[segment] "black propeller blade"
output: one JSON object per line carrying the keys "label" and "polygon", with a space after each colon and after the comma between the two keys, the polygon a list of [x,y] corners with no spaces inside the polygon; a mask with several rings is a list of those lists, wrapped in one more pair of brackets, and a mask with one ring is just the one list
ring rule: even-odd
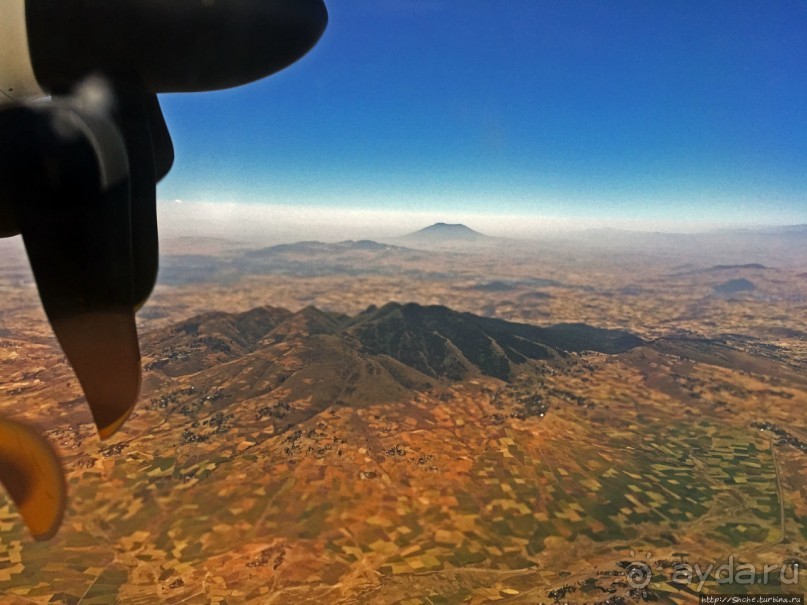
{"label": "black propeller blade", "polygon": [[155,284],[158,270],[158,234],[156,210],[156,182],[166,174],[173,163],[173,146],[156,95],[145,91],[139,83],[128,81],[114,83],[115,108],[114,113],[129,159],[129,174],[131,201],[131,237],[133,257],[133,303],[137,309],[146,301]]}
{"label": "black propeller blade", "polygon": [[137,399],[140,382],[140,359],[134,312],[144,303],[153,288],[158,272],[158,243],[156,209],[156,170],[164,174],[173,162],[173,147],[155,95],[136,84],[118,83],[111,91],[100,79],[85,83],[77,94],[43,106],[14,108],[0,112],[0,130],[7,145],[2,163],[4,189],[13,209],[13,225],[21,231],[44,307],[56,335],[80,381],[102,439],[114,433],[130,413]]}
{"label": "black propeller blade", "polygon": [[[21,231],[43,305],[55,333],[82,386],[102,438],[111,435],[131,412],[140,388],[140,359],[134,316],[136,298],[129,160],[121,133],[102,109],[86,108],[81,98],[67,99],[41,107],[8,109],[0,114],[6,142],[12,139],[14,152],[2,162],[5,188],[14,185],[12,199],[16,223]],[[157,267],[146,271],[152,284]]]}
{"label": "black propeller blade", "polygon": [[222,89],[245,84],[273,74],[300,59],[319,40],[329,20],[323,0],[26,0],[26,17],[31,61],[38,83],[47,90],[67,90],[92,73],[102,73],[114,81],[135,74],[150,92],[191,92]]}

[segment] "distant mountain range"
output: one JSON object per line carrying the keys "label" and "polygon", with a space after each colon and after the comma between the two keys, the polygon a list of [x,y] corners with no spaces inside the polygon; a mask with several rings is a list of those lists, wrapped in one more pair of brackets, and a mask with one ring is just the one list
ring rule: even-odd
{"label": "distant mountain range", "polygon": [[[320,276],[340,274],[348,276],[404,274],[413,278],[440,279],[446,277],[444,268],[426,269],[422,261],[431,260],[434,250],[440,251],[442,260],[449,260],[449,254],[460,254],[487,248],[499,254],[512,251],[529,252],[534,244],[557,249],[565,244],[568,255],[584,251],[606,254],[623,249],[665,256],[682,255],[682,260],[691,260],[692,251],[698,251],[694,261],[682,265],[676,275],[736,270],[765,270],[781,265],[781,258],[797,264],[800,251],[805,249],[807,226],[798,225],[775,228],[717,231],[698,233],[656,233],[610,229],[596,229],[545,237],[536,235],[536,241],[490,237],[461,224],[450,224],[440,222],[410,234],[382,241],[366,240],[349,240],[333,243],[306,241],[276,245],[252,250],[234,249],[227,254],[171,253],[161,256],[160,282],[167,285],[234,280],[244,275],[269,275]],[[513,284],[504,279],[492,279],[476,289],[494,291],[512,289]],[[708,258],[719,263],[709,267],[700,266],[699,260]],[[769,259],[773,266],[750,261]]]}
{"label": "distant mountain range", "polygon": [[367,240],[354,241],[348,240],[336,243],[327,243],[316,241],[303,241],[238,252],[229,256],[219,256],[192,254],[165,255],[161,258],[160,283],[175,285],[204,281],[234,279],[244,275],[284,274],[301,276],[379,274],[400,272],[400,263],[410,263],[428,259],[430,252]]}
{"label": "distant mountain range", "polygon": [[735,229],[723,230],[730,232],[744,232],[755,233],[778,234],[792,234],[807,235],[807,224],[797,224],[795,225],[787,225],[764,227],[741,229]]}
{"label": "distant mountain range", "polygon": [[336,243],[325,243],[317,241],[304,241],[288,244],[282,244],[249,251],[244,255],[251,258],[263,258],[291,254],[299,254],[312,255],[342,253],[353,251],[368,251],[375,252],[398,251],[407,251],[408,249],[402,247],[377,242],[370,240],[347,240]]}
{"label": "distant mountain range", "polygon": [[807,235],[807,224],[748,227],[714,228],[702,231],[687,232],[629,229],[610,227],[593,227],[585,230],[584,233],[608,233],[625,235],[658,236],[674,236],[697,237],[703,235],[727,234],[731,235],[756,234],[786,234]]}
{"label": "distant mountain range", "polygon": [[162,255],[160,271],[160,282],[169,285],[179,285],[198,282],[235,280],[244,275],[270,275],[277,274],[313,277],[338,274],[347,276],[404,274],[415,278],[440,279],[447,277],[438,270],[427,270],[422,262],[433,259],[433,253],[427,250],[442,247],[447,260],[453,246],[461,248],[465,245],[499,241],[474,231],[463,225],[448,225],[439,223],[408,236],[397,238],[390,243],[370,240],[349,240],[333,243],[317,241],[302,241],[249,250],[238,250],[228,255],[174,254]]}

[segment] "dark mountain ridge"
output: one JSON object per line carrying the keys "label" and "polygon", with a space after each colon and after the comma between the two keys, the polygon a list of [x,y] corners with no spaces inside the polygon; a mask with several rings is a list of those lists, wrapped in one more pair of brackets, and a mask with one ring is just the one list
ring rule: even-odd
{"label": "dark mountain ridge", "polygon": [[[353,317],[308,307],[295,313],[272,307],[262,307],[242,313],[210,312],[179,323],[169,329],[147,334],[142,341],[147,382],[153,387],[189,383],[206,392],[216,392],[221,406],[252,400],[264,400],[283,407],[282,421],[293,423],[333,404],[362,405],[411,399],[416,392],[474,377],[487,376],[509,382],[518,369],[539,361],[561,360],[571,351],[593,350],[608,353],[621,353],[644,343],[641,339],[625,331],[600,329],[582,324],[562,324],[545,328],[458,312],[441,306],[389,303],[380,308],[373,306]],[[294,402],[306,401],[299,409],[293,407]]]}
{"label": "dark mountain ridge", "polygon": [[512,383],[522,372],[545,372],[546,364],[566,367],[570,353],[594,351],[609,355],[623,354],[641,365],[644,346],[666,356],[672,355],[723,367],[737,367],[774,376],[794,376],[795,369],[785,367],[768,353],[761,355],[746,343],[698,338],[662,338],[647,342],[627,331],[597,328],[581,323],[534,326],[460,312],[441,306],[389,303],[381,307],[371,306],[354,317],[307,307],[297,312],[265,306],[241,313],[211,312],[183,321],[170,328],[146,334],[143,340],[146,385],[156,391],[188,389],[211,395],[204,399],[220,411],[234,404],[271,417],[277,430],[285,430],[333,405],[361,406],[408,401],[427,390],[442,389],[465,380],[486,377]]}
{"label": "dark mountain ridge", "polygon": [[509,379],[514,365],[561,356],[571,351],[591,350],[606,353],[624,352],[643,343],[641,339],[624,331],[599,329],[583,324],[561,324],[544,328],[454,311],[442,306],[423,306],[412,303],[406,304],[390,303],[378,309],[372,307],[357,316],[346,327],[346,331],[357,339],[367,353],[388,355],[432,377],[462,378],[475,368],[483,374],[505,380]]}
{"label": "dark mountain ridge", "polygon": [[235,404],[266,411],[279,430],[284,430],[332,405],[358,406],[405,401],[424,391],[483,375],[509,382],[516,372],[538,361],[561,361],[571,351],[592,350],[617,354],[643,344],[640,338],[619,330],[604,330],[581,324],[563,324],[542,328],[463,313],[439,306],[391,303],[379,308],[372,306],[354,317],[307,307],[295,313],[272,307],[262,307],[241,313],[208,312],[143,337],[146,387],[158,390],[172,385],[192,385],[196,391],[210,394],[209,402],[221,411]]}
{"label": "dark mountain ridge", "polygon": [[[180,348],[191,349],[204,356],[219,354],[226,357],[239,357],[273,344],[324,335],[337,336],[363,355],[391,357],[433,378],[460,379],[473,372],[507,380],[513,366],[532,360],[548,359],[586,350],[612,354],[626,351],[644,343],[641,339],[625,331],[600,329],[584,324],[562,324],[540,327],[455,311],[443,306],[424,306],[414,303],[402,304],[392,302],[379,308],[372,306],[354,317],[322,311],[314,307],[307,307],[295,313],[279,308],[261,307],[242,313],[211,312],[180,322],[166,332],[153,333],[144,337],[144,350],[148,356]],[[181,356],[184,361],[192,357],[187,354]]]}

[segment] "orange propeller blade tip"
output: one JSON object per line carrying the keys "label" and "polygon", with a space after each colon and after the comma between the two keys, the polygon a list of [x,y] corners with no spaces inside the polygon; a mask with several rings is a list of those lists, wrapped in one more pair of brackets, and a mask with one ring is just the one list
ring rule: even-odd
{"label": "orange propeller blade tip", "polygon": [[60,527],[66,507],[66,483],[62,468],[56,455],[46,439],[24,424],[0,418],[0,480],[15,503],[27,527],[36,540],[47,540],[54,536]]}
{"label": "orange propeller blade tip", "polygon": [[133,309],[117,311],[101,311],[87,312],[65,317],[51,322],[60,343],[76,373],[90,407],[100,438],[105,439],[111,436],[122,426],[133,410],[138,398],[141,380],[140,354]]}

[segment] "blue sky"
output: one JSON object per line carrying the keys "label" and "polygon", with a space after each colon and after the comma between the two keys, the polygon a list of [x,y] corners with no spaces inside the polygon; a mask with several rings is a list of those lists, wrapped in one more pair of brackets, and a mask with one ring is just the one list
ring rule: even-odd
{"label": "blue sky", "polygon": [[160,97],[178,154],[175,168],[159,187],[160,200],[282,205],[286,208],[369,209],[376,211],[432,211],[451,219],[466,213],[611,221],[636,220],[652,225],[674,224],[683,220],[711,224],[807,223],[807,1],[719,1],[359,0],[330,0],[330,25],[319,45],[298,64],[264,81],[230,91]]}

